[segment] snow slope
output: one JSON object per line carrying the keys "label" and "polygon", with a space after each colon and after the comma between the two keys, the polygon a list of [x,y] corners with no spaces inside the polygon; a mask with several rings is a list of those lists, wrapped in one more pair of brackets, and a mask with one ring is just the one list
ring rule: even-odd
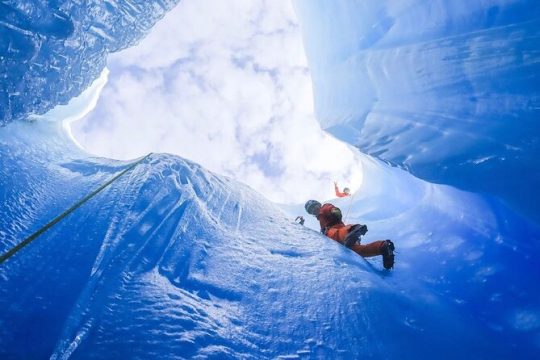
{"label": "snow slope", "polygon": [[[526,336],[539,314],[534,306],[539,292],[528,288],[539,272],[524,254],[523,244],[513,236],[513,228],[504,230],[494,221],[478,220],[477,214],[491,211],[489,205],[473,195],[424,183],[407,175],[410,194],[391,209],[380,209],[369,204],[381,197],[396,199],[396,194],[377,194],[374,184],[366,183],[372,195],[352,207],[350,219],[365,218],[374,237],[395,232],[400,251],[396,272],[383,271],[378,258],[368,262],[309,228],[297,224],[245,185],[210,173],[195,164],[170,155],[154,155],[0,266],[2,308],[0,350],[3,358],[109,358],[208,358],[274,358],[278,357],[355,358],[361,357],[418,358],[436,353],[451,359],[467,353],[474,359],[488,355],[533,354],[535,339]],[[89,157],[66,142],[60,125],[55,123],[12,124],[1,131],[2,169],[10,168],[16,173],[2,173],[2,179],[15,179],[2,201],[14,207],[3,219],[2,249],[8,248],[123,168],[128,164]],[[394,181],[396,169],[383,169],[374,161],[366,172],[387,171],[384,181]],[[456,220],[455,208],[465,201],[470,207]],[[510,227],[524,225],[518,220],[506,217]],[[9,165],[31,161],[32,167]],[[428,212],[433,222],[420,221]],[[12,198],[34,206],[19,206]],[[519,265],[520,273],[505,270]]]}

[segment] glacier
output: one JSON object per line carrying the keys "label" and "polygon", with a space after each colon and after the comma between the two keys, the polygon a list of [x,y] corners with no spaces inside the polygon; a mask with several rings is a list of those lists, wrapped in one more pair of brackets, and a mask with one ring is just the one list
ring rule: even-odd
{"label": "glacier", "polygon": [[430,1],[334,1],[330,3],[300,0],[295,2],[299,19],[304,31],[304,42],[314,85],[316,110],[323,127],[340,139],[358,146],[361,151],[403,168],[428,181],[448,184],[471,191],[494,194],[518,211],[536,221],[540,221],[540,203],[532,195],[540,182],[539,163],[540,69],[539,57],[540,27],[540,3],[536,1],[491,0],[478,2],[434,0]]}
{"label": "glacier", "polygon": [[[368,358],[536,358],[540,350],[540,323],[538,174],[538,4],[533,1],[492,0],[478,3],[434,1],[347,1],[319,2],[296,0],[294,4],[301,23],[314,84],[316,112],[323,128],[364,152],[363,183],[353,199],[331,200],[346,211],[347,221],[369,224],[365,241],[392,238],[398,247],[396,269],[383,271],[379,259],[364,259],[319,234],[312,218],[304,228],[292,220],[303,211],[302,205],[275,205],[239,181],[212,173],[189,161],[169,154],[153,154],[0,266],[0,356],[4,359],[37,358]],[[132,45],[176,2],[175,1],[7,1],[0,4],[0,62],[2,69],[0,148],[0,250],[2,254],[132,163],[91,156],[76,146],[60,121],[66,114],[43,113],[83,92],[103,71],[107,54]]]}

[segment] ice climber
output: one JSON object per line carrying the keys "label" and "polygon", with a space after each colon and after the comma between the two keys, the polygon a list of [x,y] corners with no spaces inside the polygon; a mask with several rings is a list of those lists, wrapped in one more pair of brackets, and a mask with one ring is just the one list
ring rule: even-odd
{"label": "ice climber", "polygon": [[337,182],[334,182],[335,188],[335,193],[337,197],[345,197],[350,196],[350,189],[347,187],[346,186],[341,193],[339,190],[339,186],[338,188]]}
{"label": "ice climber", "polygon": [[360,244],[360,236],[364,235],[367,231],[367,225],[353,224],[345,225],[342,220],[342,214],[340,209],[332,204],[326,203],[323,205],[319,202],[315,200],[308,200],[305,205],[306,211],[317,218],[320,224],[321,232],[332,239],[349,248],[358,254],[364,257],[370,257],[382,255],[384,268],[389,269],[393,268],[394,262],[394,243],[390,240],[380,240],[369,243],[365,245]]}

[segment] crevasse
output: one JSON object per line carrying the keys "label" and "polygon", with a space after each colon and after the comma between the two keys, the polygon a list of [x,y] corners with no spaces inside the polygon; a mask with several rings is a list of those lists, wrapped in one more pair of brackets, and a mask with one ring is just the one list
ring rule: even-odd
{"label": "crevasse", "polygon": [[[156,153],[0,266],[0,355],[4,358],[412,358],[534,358],[540,348],[540,312],[538,280],[538,211],[536,199],[538,136],[538,5],[533,1],[443,2],[336,1],[329,3],[296,0],[295,5],[301,22],[314,83],[317,115],[327,130],[365,152],[364,180],[347,215],[349,220],[368,223],[367,241],[391,237],[398,247],[396,270],[383,271],[379,259],[363,259],[312,230],[294,223],[291,216],[301,212],[301,205],[282,210],[239,182],[211,173],[196,164],[171,155]],[[0,5],[2,83],[0,143],[0,249],[3,253],[130,164],[91,156],[78,149],[57,121],[23,121],[77,95],[101,72],[107,53],[134,43],[174,2],[7,2]],[[347,209],[346,199],[336,203]]]}

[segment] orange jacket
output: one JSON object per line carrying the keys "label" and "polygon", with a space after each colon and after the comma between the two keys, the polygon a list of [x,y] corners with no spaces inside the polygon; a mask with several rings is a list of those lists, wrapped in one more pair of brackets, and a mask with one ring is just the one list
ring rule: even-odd
{"label": "orange jacket", "polygon": [[344,244],[345,240],[351,229],[354,225],[345,225],[344,223],[340,223],[340,224],[335,225],[327,229],[326,234],[328,237],[342,244]]}
{"label": "orange jacket", "polygon": [[341,210],[333,205],[334,204],[326,203],[320,208],[317,218],[319,221],[322,233],[329,237],[338,242],[343,243],[345,239],[349,232],[352,225],[345,225],[342,221],[342,217]]}
{"label": "orange jacket", "polygon": [[317,216],[316,216],[319,221],[322,232],[326,234],[326,230],[331,227],[338,224],[343,224],[342,220],[341,222],[342,217],[340,209],[329,203],[324,203],[321,207]]}
{"label": "orange jacket", "polygon": [[341,198],[342,197],[346,197],[350,195],[351,194],[349,194],[342,192],[339,191],[339,188],[337,184],[335,184],[335,192],[336,196]]}

